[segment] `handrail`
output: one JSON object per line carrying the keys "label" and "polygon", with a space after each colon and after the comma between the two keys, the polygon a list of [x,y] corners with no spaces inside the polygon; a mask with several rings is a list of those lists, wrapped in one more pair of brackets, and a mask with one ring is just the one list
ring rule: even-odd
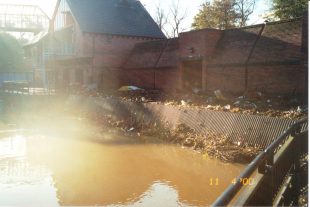
{"label": "handrail", "polygon": [[[300,126],[308,121],[308,118],[304,118],[296,122],[288,129],[281,135],[271,144],[254,159],[239,176],[236,180],[238,181],[247,178],[254,173],[255,170],[258,169],[261,163],[267,159],[264,158],[267,158],[270,153],[274,151],[279,144],[286,139],[287,136],[291,134],[296,132]],[[217,199],[212,205],[213,206],[227,206],[229,203],[239,191],[242,187],[242,182],[236,182],[235,184],[231,184]]]}

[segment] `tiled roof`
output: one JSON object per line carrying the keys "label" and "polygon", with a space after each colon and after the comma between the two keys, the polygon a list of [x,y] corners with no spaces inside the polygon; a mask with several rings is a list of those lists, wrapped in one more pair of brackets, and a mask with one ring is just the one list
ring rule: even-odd
{"label": "tiled roof", "polygon": [[145,37],[162,38],[166,38],[155,22],[143,6],[140,1],[134,0],[67,0],[69,6],[72,12],[82,31],[86,32],[101,33],[119,35],[134,36]]}
{"label": "tiled roof", "polygon": [[177,66],[178,39],[174,39],[155,41],[151,41],[137,44],[131,53],[127,61],[124,65],[124,68],[144,68],[173,67]]}

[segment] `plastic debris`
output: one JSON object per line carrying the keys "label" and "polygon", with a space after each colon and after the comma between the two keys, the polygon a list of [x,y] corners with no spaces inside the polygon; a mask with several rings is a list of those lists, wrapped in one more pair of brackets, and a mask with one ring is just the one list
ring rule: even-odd
{"label": "plastic debris", "polygon": [[235,106],[239,106],[241,102],[240,101],[236,101],[236,103],[235,101],[233,105]]}
{"label": "plastic debris", "polygon": [[132,91],[143,90],[145,89],[138,88],[140,87],[132,86],[122,86],[122,87],[117,90],[120,91]]}
{"label": "plastic debris", "polygon": [[299,105],[297,108],[297,112],[300,113],[304,112],[303,111]]}
{"label": "plastic debris", "polygon": [[217,99],[219,100],[223,100],[223,101],[227,100],[222,93],[221,90],[218,90],[214,91],[214,93]]}
{"label": "plastic debris", "polygon": [[211,97],[209,97],[206,102],[209,104],[214,102],[214,99]]}
{"label": "plastic debris", "polygon": [[227,105],[225,106],[224,107],[225,110],[230,110],[231,108],[231,106],[229,105]]}
{"label": "plastic debris", "polygon": [[194,88],[193,91],[196,95],[197,94],[200,92],[200,89],[196,88]]}

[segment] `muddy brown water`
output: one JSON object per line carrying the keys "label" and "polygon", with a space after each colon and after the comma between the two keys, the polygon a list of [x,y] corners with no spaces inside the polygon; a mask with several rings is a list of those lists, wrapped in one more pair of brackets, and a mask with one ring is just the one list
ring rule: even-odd
{"label": "muddy brown water", "polygon": [[211,159],[189,149],[184,149],[179,146],[162,144],[146,144],[129,142],[128,144],[105,144],[87,141],[62,138],[56,138],[33,135],[12,135],[0,138],[0,205],[29,206],[91,205],[110,206],[203,206],[210,205],[243,169],[245,165],[223,163],[217,160]]}

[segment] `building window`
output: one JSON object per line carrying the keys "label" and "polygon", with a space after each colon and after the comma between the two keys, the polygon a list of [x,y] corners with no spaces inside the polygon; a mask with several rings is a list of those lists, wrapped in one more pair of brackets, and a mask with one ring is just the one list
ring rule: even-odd
{"label": "building window", "polygon": [[62,12],[64,13],[65,25],[65,26],[69,26],[73,25],[73,19],[72,14],[68,11],[66,12]]}

